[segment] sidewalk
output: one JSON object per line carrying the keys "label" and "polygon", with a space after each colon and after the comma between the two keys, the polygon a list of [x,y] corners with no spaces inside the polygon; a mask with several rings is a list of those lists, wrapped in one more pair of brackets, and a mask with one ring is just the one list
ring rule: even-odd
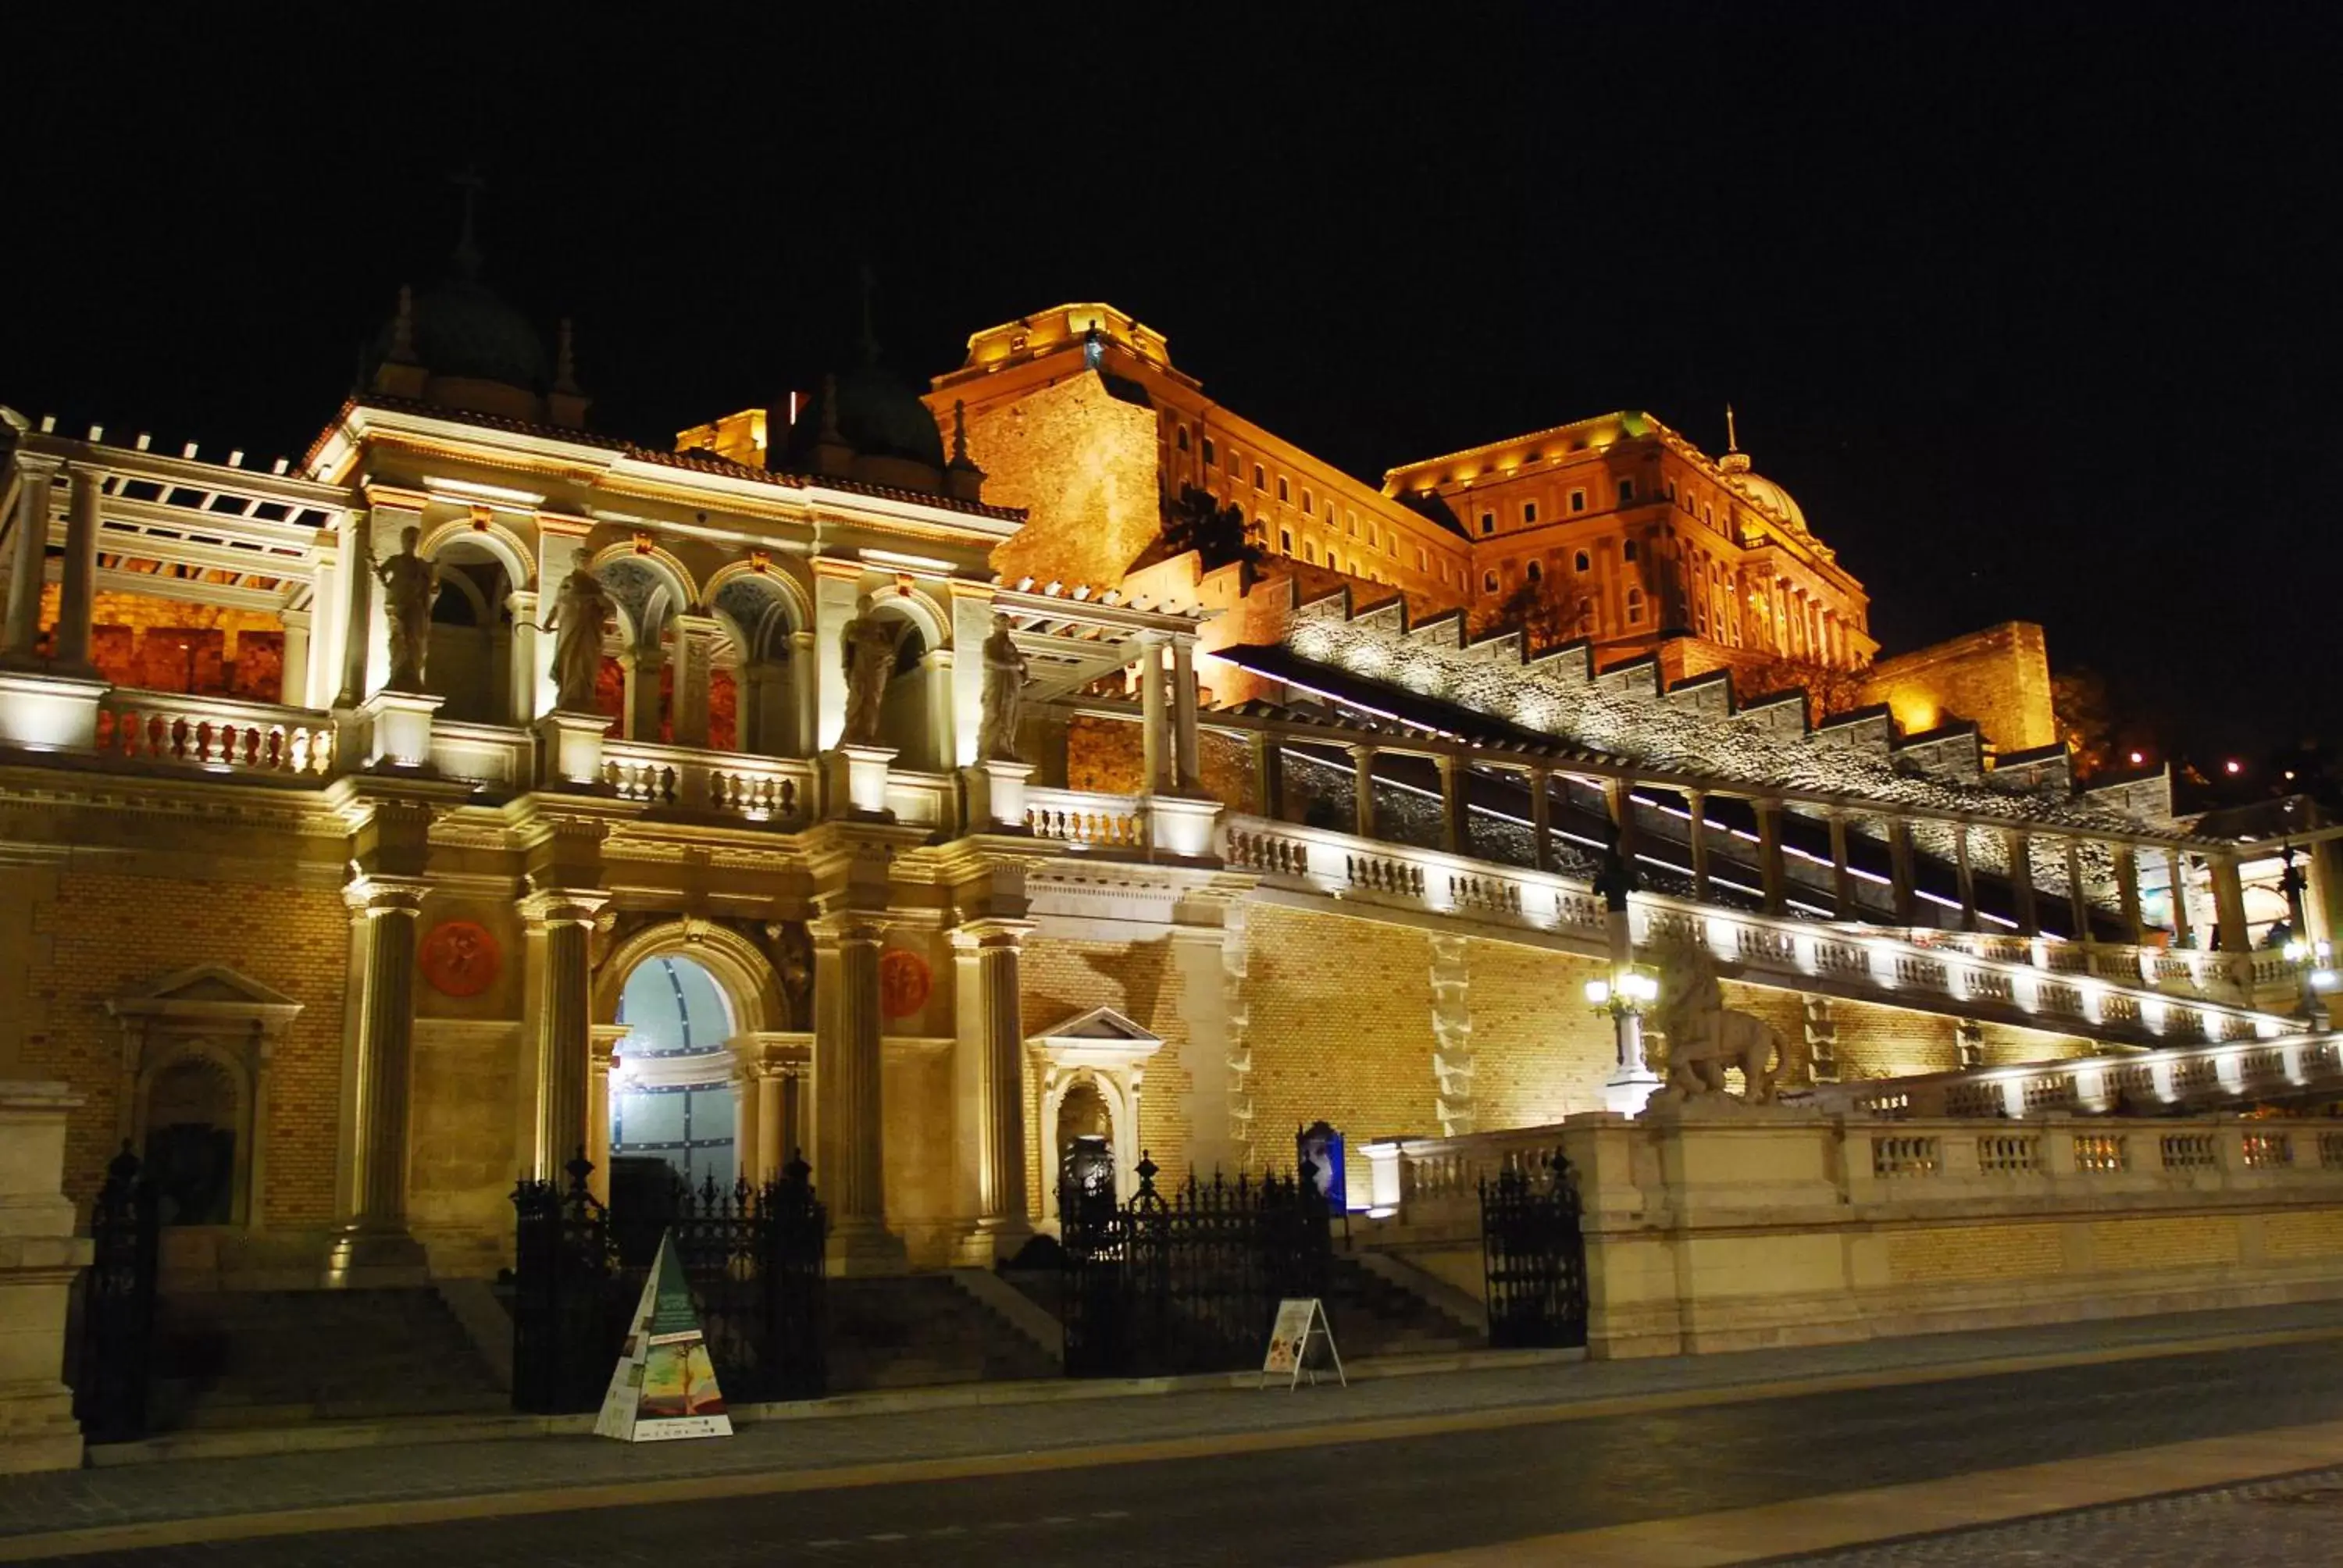
{"label": "sidewalk", "polygon": [[[793,1477],[795,1488],[920,1477],[881,1473],[910,1462],[943,1462],[958,1473],[981,1473],[988,1462],[1031,1465],[1117,1462],[1132,1444],[1172,1444],[1196,1452],[1363,1440],[1442,1426],[1489,1426],[1492,1412],[1543,1421],[2020,1371],[2032,1367],[2249,1345],[2261,1340],[2343,1337],[2343,1302],[2134,1319],[1707,1357],[1599,1362],[1512,1360],[1471,1370],[1369,1378],[1292,1392],[1230,1385],[1151,1392],[1166,1385],[980,1385],[872,1397],[895,1408],[816,1419],[833,1406],[775,1406],[729,1440],[629,1446],[573,1434],[398,1442],[402,1423],[378,1423],[367,1447],[302,1447],[236,1458],[195,1458],[12,1478],[0,1484],[0,1559],[35,1555],[52,1533],[369,1504],[517,1494],[511,1512],[538,1512],[575,1488],[583,1505],[592,1489],[717,1477]],[[332,1441],[334,1428],[287,1433],[295,1444]],[[507,1429],[537,1433],[543,1424],[522,1422]]]}

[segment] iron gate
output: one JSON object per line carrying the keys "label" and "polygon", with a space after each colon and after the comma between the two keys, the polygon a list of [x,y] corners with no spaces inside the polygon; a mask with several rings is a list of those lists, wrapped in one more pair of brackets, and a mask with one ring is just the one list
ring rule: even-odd
{"label": "iron gate", "polygon": [[1527,1166],[1510,1167],[1480,1186],[1490,1344],[1495,1348],[1584,1346],[1587,1337],[1587,1282],[1579,1196],[1571,1165],[1557,1149],[1551,1156],[1533,1157]]}
{"label": "iron gate", "polygon": [[1188,1179],[1168,1200],[1154,1186],[1160,1168],[1142,1154],[1137,1191],[1120,1206],[1106,1181],[1064,1182],[1060,1203],[1064,1264],[1061,1300],[1065,1368],[1071,1376],[1149,1375],[1233,1370],[1258,1363],[1281,1298],[1325,1296],[1331,1255],[1330,1213],[1306,1161],[1295,1177]]}
{"label": "iron gate", "polygon": [[153,1349],[159,1222],[156,1191],[126,1141],[109,1166],[92,1215],[93,1259],[83,1282],[80,1356],[74,1392],[74,1412],[87,1438],[94,1442],[126,1441],[146,1433]]}
{"label": "iron gate", "polygon": [[724,1191],[709,1180],[694,1191],[677,1179],[663,1195],[614,1216],[586,1187],[593,1168],[581,1153],[566,1167],[568,1185],[523,1181],[516,1189],[517,1238],[514,1290],[514,1401],[516,1409],[536,1412],[589,1412],[599,1405],[655,1256],[659,1234],[671,1232],[727,1402],[743,1402],[820,1397],[826,1387],[822,1285],[826,1218],[801,1160],[792,1161],[779,1180],[755,1189],[743,1181]]}

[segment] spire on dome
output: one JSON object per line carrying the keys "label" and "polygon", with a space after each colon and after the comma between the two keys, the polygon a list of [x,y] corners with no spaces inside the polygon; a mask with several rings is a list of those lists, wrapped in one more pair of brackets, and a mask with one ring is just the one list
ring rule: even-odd
{"label": "spire on dome", "polygon": [[1719,467],[1726,473],[1745,473],[1750,469],[1750,459],[1738,447],[1735,408],[1729,402],[1725,408],[1727,427],[1727,450],[1719,462]]}

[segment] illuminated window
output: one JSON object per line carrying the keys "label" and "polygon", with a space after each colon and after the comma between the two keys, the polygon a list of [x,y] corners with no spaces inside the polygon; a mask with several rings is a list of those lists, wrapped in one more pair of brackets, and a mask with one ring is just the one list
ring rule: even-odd
{"label": "illuminated window", "polygon": [[1314,564],[1317,558],[1317,554],[1314,541],[1305,540],[1303,548],[1306,561]]}
{"label": "illuminated window", "polygon": [[1176,427],[1176,449],[1181,452],[1190,451],[1191,444],[1190,431],[1186,426],[1181,425]]}
{"label": "illuminated window", "polygon": [[1207,436],[1202,441],[1202,456],[1204,464],[1209,467],[1218,467],[1218,461],[1214,441]]}
{"label": "illuminated window", "polygon": [[1306,487],[1302,492],[1302,508],[1306,515],[1311,515],[1313,510],[1313,498],[1312,491]]}
{"label": "illuminated window", "polygon": [[1281,475],[1277,480],[1277,498],[1281,504],[1291,503],[1291,495],[1289,482],[1286,477]]}
{"label": "illuminated window", "polygon": [[1542,581],[1542,564],[1534,559],[1527,563],[1526,573],[1528,580],[1534,583]]}
{"label": "illuminated window", "polygon": [[1629,539],[1623,546],[1622,554],[1624,561],[1632,563],[1638,559],[1638,548],[1636,540]]}
{"label": "illuminated window", "polygon": [[1573,514],[1583,513],[1586,508],[1586,492],[1582,489],[1574,489],[1569,496],[1569,509]]}
{"label": "illuminated window", "polygon": [[1535,524],[1538,519],[1536,502],[1523,502],[1523,520],[1525,525]]}
{"label": "illuminated window", "polygon": [[1676,482],[1671,477],[1664,481],[1664,494],[1667,500],[1673,503],[1678,499]]}
{"label": "illuminated window", "polygon": [[1263,467],[1256,463],[1252,468],[1252,487],[1257,490],[1266,489],[1266,476]]}
{"label": "illuminated window", "polygon": [[1631,588],[1626,597],[1626,619],[1631,626],[1642,623],[1644,609],[1644,597],[1640,590]]}
{"label": "illuminated window", "polygon": [[1281,553],[1290,557],[1293,554],[1293,538],[1292,529],[1281,529]]}
{"label": "illuminated window", "polygon": [[1619,482],[1619,504],[1624,507],[1632,504],[1635,498],[1634,481],[1631,478],[1622,478]]}
{"label": "illuminated window", "polygon": [[1703,508],[1703,515],[1704,522],[1713,526],[1715,521],[1713,506],[1704,505]]}
{"label": "illuminated window", "polygon": [[1419,571],[1425,571],[1429,569],[1428,552],[1420,547],[1417,552]]}
{"label": "illuminated window", "polygon": [[[1345,531],[1348,536],[1355,537],[1357,532],[1357,520],[1354,513],[1347,517],[1345,526]],[[1332,514],[1330,507],[1330,521]]]}
{"label": "illuminated window", "polygon": [[1371,518],[1367,532],[1367,543],[1371,548],[1376,545],[1378,538],[1378,528]]}
{"label": "illuminated window", "polygon": [[1481,533],[1485,536],[1493,534],[1495,528],[1495,514],[1492,511],[1483,511],[1480,516],[1479,521]]}
{"label": "illuminated window", "polygon": [[1575,553],[1574,561],[1574,570],[1582,575],[1591,570],[1591,558],[1588,551],[1581,550]]}
{"label": "illuminated window", "polygon": [[1497,571],[1488,569],[1483,576],[1483,588],[1485,592],[1493,593],[1498,592],[1500,580]]}

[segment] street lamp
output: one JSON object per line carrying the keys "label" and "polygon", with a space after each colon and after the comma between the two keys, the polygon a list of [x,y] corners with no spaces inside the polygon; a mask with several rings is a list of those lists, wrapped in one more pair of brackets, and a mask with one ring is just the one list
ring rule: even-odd
{"label": "street lamp", "polygon": [[1641,1110],[1660,1081],[1645,1060],[1643,1044],[1643,1017],[1656,1002],[1660,986],[1654,977],[1623,965],[1611,977],[1587,980],[1584,993],[1592,1010],[1610,1015],[1614,1022],[1616,1060],[1614,1073],[1604,1088],[1604,1109],[1631,1116]]}

